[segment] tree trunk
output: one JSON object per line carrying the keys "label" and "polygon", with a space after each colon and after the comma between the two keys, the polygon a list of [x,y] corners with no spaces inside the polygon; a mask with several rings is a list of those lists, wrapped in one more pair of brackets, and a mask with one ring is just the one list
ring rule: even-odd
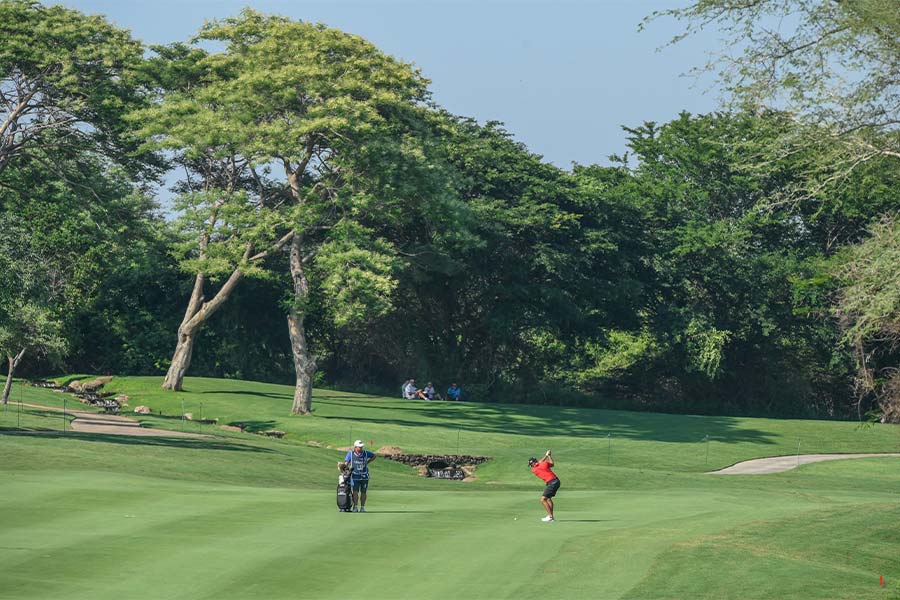
{"label": "tree trunk", "polygon": [[305,315],[305,303],[309,293],[309,285],[303,267],[300,236],[295,236],[292,241],[290,256],[290,269],[294,287],[294,301],[288,315],[288,325],[296,377],[294,398],[292,408],[292,414],[308,415],[311,411],[311,398],[313,377],[316,371],[316,361],[311,353],[306,339],[304,323]]}
{"label": "tree trunk", "polygon": [[162,387],[165,389],[175,391],[182,391],[183,379],[190,365],[196,338],[196,331],[184,331],[180,326],[178,336],[178,340],[172,360]]}
{"label": "tree trunk", "polygon": [[[203,274],[197,274],[191,297],[182,322],[178,331],[178,340],[172,360],[162,387],[167,390],[181,391],[183,386],[183,379],[190,365],[196,336],[200,329],[231,295],[243,275],[239,269],[235,269],[217,294],[208,302],[204,302],[203,293],[205,278]],[[249,246],[246,255],[250,252]]]}
{"label": "tree trunk", "polygon": [[8,404],[10,392],[12,384],[15,367],[13,365],[13,361],[12,357],[8,357],[8,362],[9,370],[3,390],[2,401],[3,406]]}
{"label": "tree trunk", "polygon": [[203,290],[205,282],[205,275],[199,272],[195,277],[195,282],[183,320],[179,327],[176,348],[172,360],[162,387],[168,390],[181,391],[185,374],[190,365],[196,334],[196,329],[190,326],[191,321],[199,311],[203,304]]}
{"label": "tree trunk", "polygon": [[11,356],[7,357],[8,363],[8,372],[2,395],[2,399],[0,399],[0,404],[7,405],[9,400],[9,399],[15,370],[25,353],[26,349],[23,348],[15,357]]}
{"label": "tree trunk", "polygon": [[307,344],[304,327],[304,314],[300,311],[292,310],[288,316],[288,324],[296,376],[295,389],[292,410],[292,414],[308,415],[311,411],[311,398],[313,377],[316,371],[316,364]]}

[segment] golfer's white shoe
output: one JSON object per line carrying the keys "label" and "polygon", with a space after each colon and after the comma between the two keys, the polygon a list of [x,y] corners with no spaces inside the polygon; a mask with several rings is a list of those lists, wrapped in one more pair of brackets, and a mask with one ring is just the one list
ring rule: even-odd
{"label": "golfer's white shoe", "polygon": [[366,512],[365,507],[360,507],[359,512],[361,513]]}
{"label": "golfer's white shoe", "polygon": [[553,522],[555,519],[551,516],[548,515],[541,519],[544,522]]}
{"label": "golfer's white shoe", "polygon": [[357,507],[355,505],[352,509],[352,512],[357,513],[355,512],[359,512]]}

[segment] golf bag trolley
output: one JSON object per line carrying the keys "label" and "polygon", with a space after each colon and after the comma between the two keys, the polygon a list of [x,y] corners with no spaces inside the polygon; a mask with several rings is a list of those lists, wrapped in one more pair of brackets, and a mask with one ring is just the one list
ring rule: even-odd
{"label": "golf bag trolley", "polygon": [[338,508],[340,512],[351,512],[352,506],[352,491],[350,483],[350,471],[345,464],[341,463],[339,466],[340,471],[337,488],[337,494],[336,498]]}

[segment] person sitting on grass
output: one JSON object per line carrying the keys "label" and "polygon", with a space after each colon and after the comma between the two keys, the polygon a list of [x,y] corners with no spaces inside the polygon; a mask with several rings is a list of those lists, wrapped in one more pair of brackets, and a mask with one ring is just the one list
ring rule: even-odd
{"label": "person sitting on grass", "polygon": [[406,384],[404,388],[404,399],[414,399],[418,397],[418,391],[415,384],[415,379],[410,379]]}
{"label": "person sitting on grass", "polygon": [[447,391],[448,401],[457,401],[461,400],[462,396],[462,391],[460,387],[455,383],[451,383],[451,384]]}
{"label": "person sitting on grass", "polygon": [[430,381],[426,386],[426,387],[421,390],[419,394],[422,399],[430,401],[435,399],[437,395],[433,385]]}
{"label": "person sitting on grass", "polygon": [[552,522],[555,520],[554,515],[554,503],[553,499],[557,492],[560,486],[560,480],[551,469],[554,463],[549,449],[539,461],[536,457],[529,458],[529,465],[533,473],[545,482],[546,486],[541,498],[541,502],[548,515],[541,519],[543,522]]}
{"label": "person sitting on grass", "polygon": [[348,451],[344,463],[350,467],[350,482],[352,493],[352,512],[365,512],[369,474],[368,465],[378,457],[373,453],[364,449],[364,443],[360,440],[356,440],[353,446],[352,450]]}

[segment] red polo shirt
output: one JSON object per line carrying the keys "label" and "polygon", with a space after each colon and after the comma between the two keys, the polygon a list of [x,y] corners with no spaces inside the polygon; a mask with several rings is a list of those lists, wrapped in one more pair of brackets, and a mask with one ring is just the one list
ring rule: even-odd
{"label": "red polo shirt", "polygon": [[546,483],[558,478],[551,469],[549,462],[544,461],[538,463],[532,468],[532,472]]}

